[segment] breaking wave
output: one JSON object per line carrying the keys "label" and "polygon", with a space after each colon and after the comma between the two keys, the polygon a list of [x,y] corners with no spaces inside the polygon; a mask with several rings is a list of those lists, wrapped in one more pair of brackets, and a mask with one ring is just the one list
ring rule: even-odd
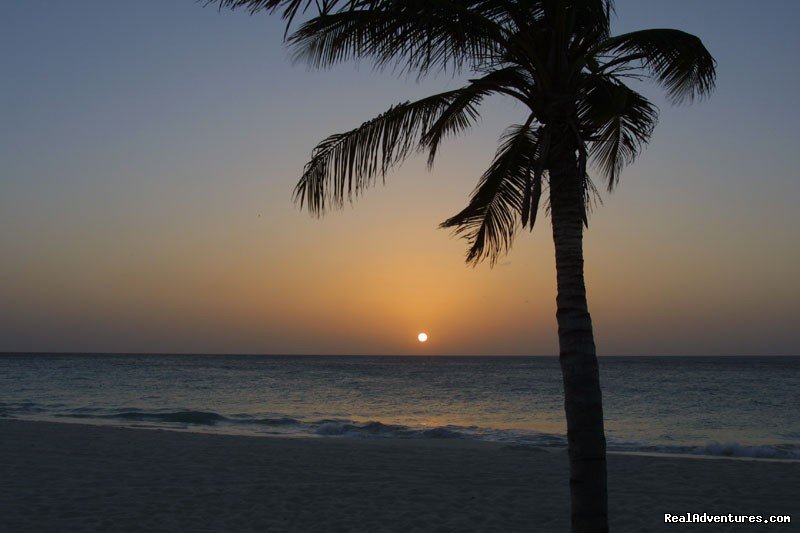
{"label": "breaking wave", "polygon": [[[270,413],[259,416],[248,414],[221,414],[214,411],[183,409],[168,409],[150,410],[134,408],[113,409],[94,407],[67,408],[64,404],[43,404],[28,401],[17,403],[0,403],[0,418],[16,418],[38,420],[80,421],[124,426],[145,423],[150,427],[177,428],[193,431],[277,436],[300,436],[326,438],[354,438],[365,439],[388,438],[411,439],[447,439],[503,442],[518,448],[544,447],[551,448],[564,448],[567,442],[564,435],[522,430],[452,425],[415,427],[372,420],[358,421],[343,419],[304,420],[286,415]],[[691,455],[739,458],[754,458],[800,460],[800,445],[787,443],[750,445],[734,442],[712,442],[702,445],[656,445],[651,443],[616,440],[609,438],[608,451],[623,452]]]}

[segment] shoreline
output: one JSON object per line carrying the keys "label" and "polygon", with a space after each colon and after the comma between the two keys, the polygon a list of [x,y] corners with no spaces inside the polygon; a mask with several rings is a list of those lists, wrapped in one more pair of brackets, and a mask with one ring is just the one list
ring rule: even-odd
{"label": "shoreline", "polygon": [[[560,532],[568,529],[567,459],[564,450],[513,446],[501,443],[443,439],[353,439],[258,437],[164,430],[142,431],[138,428],[0,419],[0,508],[7,509],[0,529],[17,530],[123,531],[136,530],[359,532],[385,531],[496,532],[531,531]],[[664,514],[706,513],[711,514],[790,515],[797,512],[796,495],[800,490],[800,463],[694,457],[692,462],[682,458],[609,454],[610,525],[614,531],[675,531],[674,525],[664,523]],[[693,524],[692,531],[741,531],[746,530],[736,524]],[[760,530],[788,530],[784,523]]]}
{"label": "shoreline", "polygon": [[[205,435],[224,435],[240,437],[276,439],[345,440],[449,441],[494,444],[503,446],[546,450],[556,452],[566,452],[566,446],[552,445],[544,445],[533,443],[470,438],[432,437],[425,438],[392,436],[388,435],[374,436],[296,433],[256,433],[241,430],[237,431],[230,427],[221,428],[214,425],[188,425],[183,427],[149,424],[143,421],[137,424],[118,422],[106,419],[58,417],[22,417],[13,415],[5,418],[0,416],[0,420],[51,423],[55,424],[82,425],[94,427],[106,427],[139,430],[157,430]],[[609,449],[606,454],[610,455],[656,457],[683,459],[696,459],[747,461],[781,463],[800,463],[800,458],[764,457],[744,455],[710,454],[644,450],[617,450]]]}

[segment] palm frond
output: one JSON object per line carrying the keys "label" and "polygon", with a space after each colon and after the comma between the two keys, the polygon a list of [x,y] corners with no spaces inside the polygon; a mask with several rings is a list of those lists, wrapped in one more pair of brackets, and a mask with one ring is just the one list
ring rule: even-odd
{"label": "palm frond", "polygon": [[417,72],[422,74],[433,69],[458,71],[465,67],[473,68],[497,61],[501,54],[501,44],[505,30],[496,20],[499,0],[376,0],[371,2],[360,2],[313,18],[304,23],[288,38],[295,60],[304,62],[314,67],[330,66],[350,59],[370,57],[378,68],[394,65],[404,72]]}
{"label": "palm frond", "polygon": [[314,0],[206,0],[204,5],[214,4],[218,5],[220,9],[229,9],[234,10],[242,8],[252,15],[261,11],[265,11],[272,13],[283,7],[282,16],[287,17],[296,15],[298,11],[307,9],[310,5],[314,3]]}
{"label": "palm frond", "polygon": [[[294,197],[301,207],[306,206],[312,214],[321,215],[331,207],[340,208],[346,199],[351,199],[373,184],[378,176],[384,176],[390,168],[420,146],[420,139],[460,94],[460,89],[431,96],[417,101],[399,104],[373,119],[348,132],[332,135],[321,142],[312,152],[312,156],[295,188]],[[469,126],[477,115],[473,105],[464,107],[465,118],[457,125],[462,128]],[[454,125],[451,130],[458,129]]]}
{"label": "palm frond", "polygon": [[[206,0],[205,5],[215,4],[219,5],[219,9],[229,9],[234,10],[242,8],[252,15],[261,11],[265,11],[271,14],[281,10],[281,16],[286,22],[286,32],[288,30],[298,13],[304,13],[313,5],[317,6],[319,14],[324,13],[340,2],[340,0],[331,0],[323,1],[321,5],[317,0]],[[348,4],[353,4],[355,0],[345,0]]]}
{"label": "palm frond", "polygon": [[707,95],[714,89],[716,77],[716,62],[698,37],[679,30],[669,29],[649,29],[611,37],[601,44],[598,50],[598,54],[617,56],[605,66],[621,64],[627,62],[637,62],[665,87],[669,99],[676,104]]}
{"label": "palm frond", "polygon": [[658,118],[658,109],[644,97],[623,84],[609,78],[598,76],[591,76],[586,80],[578,108],[581,129],[590,132],[591,138],[589,153],[605,176],[609,192],[617,184],[622,168],[633,161],[643,147],[649,140]]}
{"label": "palm frond", "polygon": [[475,264],[486,259],[492,264],[510,248],[520,219],[523,227],[533,227],[541,201],[546,212],[558,183],[551,182],[560,172],[581,180],[583,224],[598,194],[587,172],[587,160],[605,176],[609,191],[617,184],[622,167],[631,163],[650,138],[658,116],[657,107],[621,82],[650,76],[664,87],[670,100],[677,103],[707,95],[715,88],[716,63],[699,38],[678,30],[656,29],[609,36],[614,0],[196,0],[226,8],[277,14],[286,22],[286,39],[295,59],[314,67],[328,67],[350,59],[368,59],[378,68],[394,68],[402,73],[455,72],[469,70],[477,76],[466,87],[398,105],[351,131],[330,136],[315,147],[294,192],[295,201],[317,216],[342,205],[385,176],[390,168],[417,150],[428,152],[428,165],[432,165],[443,140],[476,124],[479,106],[489,94],[502,93],[521,101],[532,114],[525,123],[506,129],[491,165],[481,177],[464,209],[441,224],[468,240],[467,262]]}
{"label": "palm frond", "polygon": [[573,13],[573,36],[580,38],[607,36],[610,30],[610,23],[612,14],[614,9],[613,4],[613,0],[572,0],[567,3],[568,7]]}
{"label": "palm frond", "polygon": [[421,140],[422,145],[429,151],[428,166],[432,168],[440,143],[445,137],[462,131],[474,123],[477,117],[476,106],[481,102],[483,98],[492,93],[502,93],[513,97],[527,104],[528,97],[527,93],[531,83],[524,73],[516,67],[508,67],[493,71],[481,78],[470,80],[470,84],[459,90],[452,102],[442,113],[438,120],[432,124]]}
{"label": "palm frond", "polygon": [[532,170],[539,136],[539,128],[531,126],[532,119],[522,125],[516,125],[507,129],[501,140],[501,144],[489,169],[483,174],[478,185],[474,191],[466,208],[441,224],[442,228],[455,228],[455,233],[467,239],[469,246],[466,259],[468,263],[476,264],[487,258],[493,265],[500,256],[508,251],[512,243],[516,228],[519,214],[522,210],[530,175]]}

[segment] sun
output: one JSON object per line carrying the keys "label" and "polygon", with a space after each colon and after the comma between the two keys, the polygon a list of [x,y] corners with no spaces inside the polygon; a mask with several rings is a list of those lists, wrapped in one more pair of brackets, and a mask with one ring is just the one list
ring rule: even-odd
{"label": "sun", "polygon": [[424,343],[428,340],[428,336],[427,333],[423,332],[422,332],[418,334],[417,338],[420,343]]}

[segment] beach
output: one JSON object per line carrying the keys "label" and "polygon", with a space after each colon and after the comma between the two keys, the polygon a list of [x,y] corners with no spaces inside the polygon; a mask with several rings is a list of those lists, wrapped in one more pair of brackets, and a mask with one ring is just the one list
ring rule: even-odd
{"label": "beach", "polygon": [[[568,530],[567,456],[562,449],[445,439],[272,438],[0,419],[0,530],[5,531],[102,531],[499,532],[528,531],[561,532]],[[608,457],[611,531],[792,531],[798,529],[797,496],[800,491],[800,463],[719,458],[694,458],[613,454]],[[663,522],[665,514],[693,514],[793,515],[793,524],[684,524]]]}

